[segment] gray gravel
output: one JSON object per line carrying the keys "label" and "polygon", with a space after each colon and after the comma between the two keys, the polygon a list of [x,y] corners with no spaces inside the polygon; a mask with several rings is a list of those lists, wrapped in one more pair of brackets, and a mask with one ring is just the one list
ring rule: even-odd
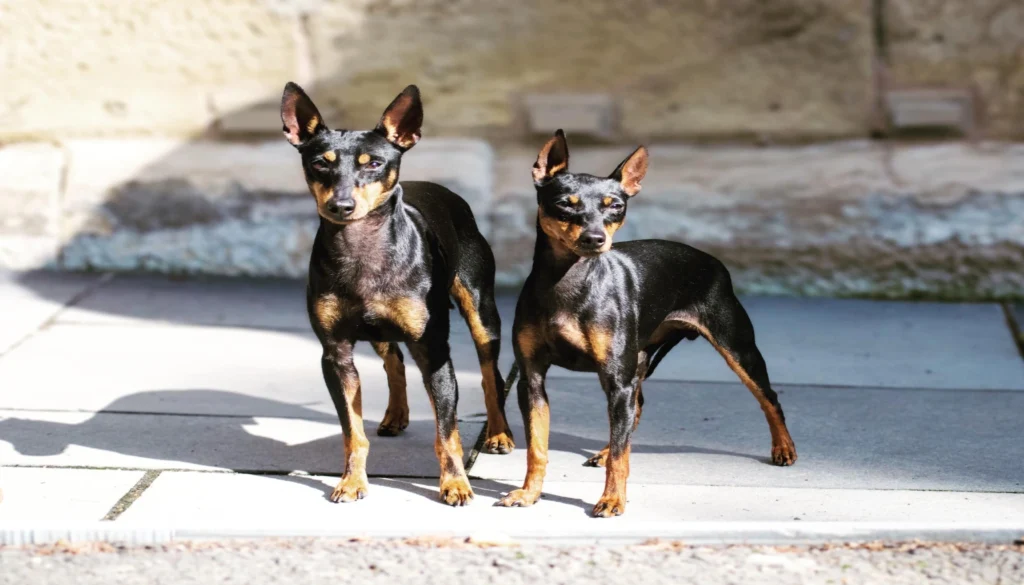
{"label": "gray gravel", "polygon": [[178,543],[165,546],[125,548],[108,545],[66,545],[0,549],[0,583],[23,585],[62,583],[117,585],[123,583],[351,583],[472,584],[651,583],[752,584],[829,583],[853,585],[859,583],[985,583],[1024,584],[1024,547],[919,543],[806,546],[689,546],[679,543],[652,543],[636,546],[556,546],[535,544],[494,546],[445,540],[383,541],[266,540],[250,541]]}

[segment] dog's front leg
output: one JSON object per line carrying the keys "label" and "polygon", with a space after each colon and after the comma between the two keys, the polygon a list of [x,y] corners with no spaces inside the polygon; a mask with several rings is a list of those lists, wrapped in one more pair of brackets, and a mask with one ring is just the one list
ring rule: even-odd
{"label": "dog's front leg", "polygon": [[523,418],[528,442],[527,463],[527,472],[522,488],[513,491],[499,501],[499,505],[509,507],[520,507],[532,505],[540,498],[548,462],[548,448],[550,428],[550,417],[548,397],[545,388],[545,379],[548,368],[546,364],[523,359],[521,376],[517,388],[519,405]]}
{"label": "dog's front leg", "polygon": [[344,437],[345,463],[343,476],[331,496],[331,500],[337,502],[349,502],[364,498],[368,491],[368,483],[366,471],[366,462],[369,446],[363,427],[360,382],[353,360],[353,342],[345,340],[325,344],[322,362],[323,375],[341,424]]}
{"label": "dog's front leg", "polygon": [[437,338],[406,344],[419,367],[435,413],[436,427],[435,449],[440,465],[440,499],[451,506],[465,506],[474,496],[464,468],[463,455],[457,420],[458,389],[448,343],[446,338]]}
{"label": "dog's front leg", "polygon": [[629,461],[631,446],[631,435],[635,427],[641,379],[636,373],[635,363],[631,364],[617,364],[617,368],[602,370],[600,377],[602,386],[607,396],[610,427],[610,436],[606,466],[606,484],[601,498],[592,510],[595,517],[610,517],[624,514],[626,506],[626,489],[629,472]]}

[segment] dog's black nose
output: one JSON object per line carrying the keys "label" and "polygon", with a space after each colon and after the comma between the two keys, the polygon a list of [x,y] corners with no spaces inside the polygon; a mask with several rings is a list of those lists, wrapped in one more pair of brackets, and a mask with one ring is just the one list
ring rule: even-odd
{"label": "dog's black nose", "polygon": [[336,199],[332,199],[326,205],[327,209],[330,213],[344,217],[352,214],[355,209],[356,205],[355,201],[351,199],[340,200]]}
{"label": "dog's black nose", "polygon": [[586,248],[597,249],[603,246],[606,240],[606,236],[603,230],[599,231],[588,231],[581,234],[579,241],[580,245]]}

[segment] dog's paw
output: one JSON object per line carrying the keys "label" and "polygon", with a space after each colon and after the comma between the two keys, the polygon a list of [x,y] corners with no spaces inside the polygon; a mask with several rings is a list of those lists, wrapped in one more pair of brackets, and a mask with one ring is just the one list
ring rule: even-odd
{"label": "dog's paw", "polygon": [[605,518],[622,515],[625,511],[626,507],[626,503],[625,498],[617,494],[604,495],[598,502],[593,509],[593,516]]}
{"label": "dog's paw", "polygon": [[608,447],[606,447],[599,452],[585,461],[582,465],[589,467],[605,467],[607,462],[609,451]]}
{"label": "dog's paw", "polygon": [[506,496],[497,502],[497,506],[508,507],[527,507],[533,505],[540,497],[540,493],[532,493],[522,489],[518,489],[511,492]]}
{"label": "dog's paw", "polygon": [[451,506],[455,507],[467,505],[474,497],[472,489],[468,481],[465,477],[453,477],[442,480],[440,486],[440,497],[441,501]]}
{"label": "dog's paw", "polygon": [[365,498],[368,492],[368,485],[365,477],[345,476],[337,485],[330,497],[333,502],[340,502],[344,503],[356,501]]}
{"label": "dog's paw", "polygon": [[797,455],[794,443],[788,436],[785,440],[772,446],[772,463],[781,466],[789,466],[794,464],[797,459]]}
{"label": "dog's paw", "polygon": [[377,429],[377,435],[388,437],[398,436],[402,431],[408,427],[409,421],[409,412],[408,408],[394,408],[389,407]]}
{"label": "dog's paw", "polygon": [[507,427],[503,431],[492,435],[490,432],[490,426],[488,426],[488,435],[483,448],[484,452],[490,454],[507,454],[512,452],[515,446],[511,432]]}

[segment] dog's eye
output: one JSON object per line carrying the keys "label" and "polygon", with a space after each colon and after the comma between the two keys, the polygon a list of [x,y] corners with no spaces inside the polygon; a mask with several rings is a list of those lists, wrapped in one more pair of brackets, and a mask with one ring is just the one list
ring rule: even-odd
{"label": "dog's eye", "polygon": [[326,172],[330,169],[327,164],[321,161],[315,161],[311,166],[314,171],[322,173]]}
{"label": "dog's eye", "polygon": [[621,203],[620,202],[616,202],[609,205],[609,209],[616,212],[621,211],[623,210],[625,206]]}
{"label": "dog's eye", "polygon": [[561,209],[569,211],[574,211],[576,208],[576,204],[568,200],[561,200],[556,203],[556,206]]}
{"label": "dog's eye", "polygon": [[372,160],[367,163],[366,164],[365,166],[370,169],[375,169],[373,170],[380,168],[382,164],[380,161],[376,160]]}

